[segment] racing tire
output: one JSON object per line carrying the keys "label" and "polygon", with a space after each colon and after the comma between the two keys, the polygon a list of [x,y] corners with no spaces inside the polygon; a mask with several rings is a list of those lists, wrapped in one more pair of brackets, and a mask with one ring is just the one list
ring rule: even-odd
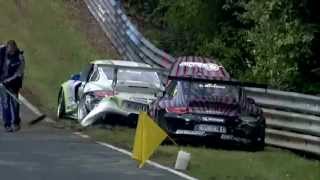
{"label": "racing tire", "polygon": [[81,98],[78,105],[77,112],[77,118],[80,123],[88,114],[89,113],[87,109],[85,104],[86,98],[85,96]]}
{"label": "racing tire", "polygon": [[59,92],[58,99],[58,103],[57,110],[56,119],[58,120],[64,117],[65,117],[65,102],[64,93],[62,89]]}
{"label": "racing tire", "polygon": [[265,121],[261,124],[263,125],[260,125],[258,130],[259,130],[256,138],[253,139],[251,144],[250,145],[251,148],[250,149],[254,151],[263,151],[265,147]]}

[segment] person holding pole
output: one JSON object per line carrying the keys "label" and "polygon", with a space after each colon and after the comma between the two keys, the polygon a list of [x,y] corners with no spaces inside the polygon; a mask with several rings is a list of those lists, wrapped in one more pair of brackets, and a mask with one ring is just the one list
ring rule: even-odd
{"label": "person holding pole", "polygon": [[2,112],[4,123],[5,130],[8,132],[12,132],[20,130],[21,127],[20,124],[21,121],[19,113],[20,108],[18,98],[19,91],[22,87],[22,83],[23,79],[25,62],[23,52],[18,48],[17,43],[13,40],[9,40],[4,46],[0,46],[0,86],[0,90],[3,95],[1,100],[2,106]]}

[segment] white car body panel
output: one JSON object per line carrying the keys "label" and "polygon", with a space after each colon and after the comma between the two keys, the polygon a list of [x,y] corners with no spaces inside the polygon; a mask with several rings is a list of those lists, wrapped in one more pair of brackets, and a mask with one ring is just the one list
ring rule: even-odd
{"label": "white car body panel", "polygon": [[[128,61],[114,61],[99,60],[94,62],[93,71],[99,73],[99,77],[95,80],[91,80],[94,73],[89,77],[89,81],[85,83],[83,81],[79,90],[78,95],[80,98],[89,93],[97,91],[113,91],[117,93],[114,97],[121,101],[136,103],[143,105],[147,107],[152,101],[156,99],[156,93],[165,90],[157,74],[156,76],[159,80],[159,83],[156,81],[152,83],[148,82],[148,83],[142,80],[134,81],[118,80],[117,85],[115,89],[113,87],[113,80],[108,78],[100,66],[107,65],[112,67],[113,65],[120,66],[129,66],[134,69],[130,70],[135,71],[134,67],[141,68],[151,68],[151,66],[145,64]],[[116,104],[111,100],[108,100],[109,96],[97,103],[84,118],[78,122],[83,126],[88,126],[94,123],[95,121],[109,113],[113,114],[117,114],[123,116],[128,116],[131,114],[137,114],[140,112],[135,109],[126,108],[122,105]]]}

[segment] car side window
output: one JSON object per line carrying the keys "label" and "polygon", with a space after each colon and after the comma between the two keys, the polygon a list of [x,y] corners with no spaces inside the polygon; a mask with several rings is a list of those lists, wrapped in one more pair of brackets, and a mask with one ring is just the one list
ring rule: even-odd
{"label": "car side window", "polygon": [[171,82],[167,87],[167,95],[170,97],[174,97],[177,93],[177,82]]}
{"label": "car side window", "polygon": [[114,68],[110,67],[101,67],[101,68],[103,72],[107,78],[109,80],[113,80],[113,77],[114,73],[113,75],[114,71]]}
{"label": "car side window", "polygon": [[89,64],[91,65],[89,65],[82,70],[84,71],[81,71],[80,76],[80,81],[82,81],[84,82],[88,81],[89,76],[91,73],[93,69],[93,65]]}
{"label": "car side window", "polygon": [[96,71],[92,72],[92,74],[89,80],[90,81],[98,81],[99,77],[99,71],[98,70],[94,70]]}

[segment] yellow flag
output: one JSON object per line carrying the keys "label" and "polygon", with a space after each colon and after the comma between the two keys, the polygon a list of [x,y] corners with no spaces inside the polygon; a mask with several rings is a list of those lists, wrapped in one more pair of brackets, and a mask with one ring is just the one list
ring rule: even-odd
{"label": "yellow flag", "polygon": [[147,114],[146,112],[140,112],[136,132],[132,158],[140,162],[140,163],[139,167],[141,168],[144,164],[150,157],[156,149],[162,142],[167,136],[166,132],[161,129]]}

